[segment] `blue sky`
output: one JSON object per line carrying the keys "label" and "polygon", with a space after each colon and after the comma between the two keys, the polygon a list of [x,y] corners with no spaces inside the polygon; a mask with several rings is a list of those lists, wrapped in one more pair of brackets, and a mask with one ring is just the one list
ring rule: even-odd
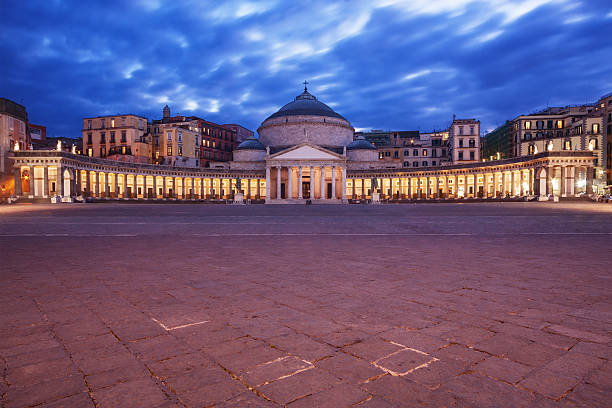
{"label": "blue sky", "polygon": [[310,91],[349,120],[355,128],[414,130],[426,131],[447,126],[452,116],[480,118],[483,129],[492,129],[506,120],[542,107],[592,102],[612,89],[612,1],[539,0],[465,0],[245,1],[113,0],[101,1],[4,1],[0,3],[0,96],[25,104],[31,122],[48,126],[48,135],[79,137],[83,117],[120,113],[138,113],[151,119],[161,117],[162,106],[169,103],[173,114],[195,115],[220,123],[239,123],[255,131],[264,119],[301,92],[301,82],[308,79]]}

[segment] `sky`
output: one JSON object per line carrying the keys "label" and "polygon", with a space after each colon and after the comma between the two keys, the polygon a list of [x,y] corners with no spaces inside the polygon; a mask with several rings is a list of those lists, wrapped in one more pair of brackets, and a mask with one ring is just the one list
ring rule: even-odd
{"label": "sky", "polygon": [[218,123],[238,123],[255,131],[264,119],[300,94],[306,79],[309,91],[350,121],[357,130],[381,129],[430,131],[447,127],[454,116],[480,119],[483,131],[490,130],[519,115],[550,106],[590,103],[612,90],[612,2],[608,0],[416,0],[288,1],[122,0],[90,1],[40,0],[4,0],[0,2],[0,95],[26,106],[30,122],[47,126],[48,136],[80,137],[84,117],[131,113],[142,115],[150,120],[161,118],[163,105],[169,104],[173,115],[194,115]]}

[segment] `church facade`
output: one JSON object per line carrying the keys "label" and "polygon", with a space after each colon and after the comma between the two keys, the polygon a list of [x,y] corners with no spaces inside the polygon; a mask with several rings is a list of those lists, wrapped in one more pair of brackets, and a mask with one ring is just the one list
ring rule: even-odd
{"label": "church facade", "polygon": [[258,130],[259,138],[250,137],[238,145],[227,168],[178,167],[120,162],[77,155],[60,151],[13,151],[16,196],[70,202],[80,197],[99,199],[176,200],[215,200],[275,203],[346,203],[370,200],[461,199],[536,196],[546,200],[551,196],[567,197],[593,193],[592,171],[596,158],[591,151],[547,151],[527,156],[497,161],[461,163],[435,167],[407,168],[389,168],[379,159],[376,147],[362,137],[354,138],[354,130],[349,121],[304,89],[301,94],[264,120]]}

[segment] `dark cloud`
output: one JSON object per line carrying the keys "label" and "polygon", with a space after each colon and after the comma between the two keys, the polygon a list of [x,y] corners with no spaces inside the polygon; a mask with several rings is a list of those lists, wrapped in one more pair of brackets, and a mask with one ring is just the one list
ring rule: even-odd
{"label": "dark cloud", "polygon": [[409,129],[427,130],[446,126],[453,115],[480,118],[486,130],[518,115],[544,106],[591,102],[612,89],[612,69],[608,61],[612,51],[612,7],[606,1],[522,0],[503,2],[491,0],[423,1],[400,2],[372,1],[248,2],[232,0],[221,2],[150,0],[87,2],[57,0],[42,2],[3,2],[0,6],[0,78],[0,95],[25,104],[32,122],[47,125],[50,135],[79,136],[82,117],[129,112],[157,119],[165,102],[170,105],[174,113],[195,114],[216,122],[237,122],[255,130],[262,120],[300,92],[302,80],[309,79],[311,91],[360,128]]}

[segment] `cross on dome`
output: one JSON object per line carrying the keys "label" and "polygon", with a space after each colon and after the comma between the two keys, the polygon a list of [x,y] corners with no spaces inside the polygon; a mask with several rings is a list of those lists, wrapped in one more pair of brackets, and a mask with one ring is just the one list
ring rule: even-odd
{"label": "cross on dome", "polygon": [[305,80],[303,83],[304,85],[304,91],[307,92],[307,85],[310,83]]}

